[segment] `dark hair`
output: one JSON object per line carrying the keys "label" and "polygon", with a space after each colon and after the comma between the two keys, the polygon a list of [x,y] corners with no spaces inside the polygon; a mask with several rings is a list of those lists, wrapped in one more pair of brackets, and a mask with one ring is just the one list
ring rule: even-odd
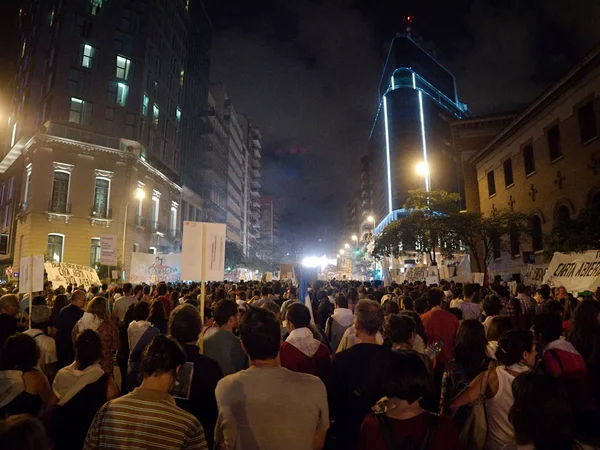
{"label": "dark hair", "polygon": [[143,294],[146,295],[150,295],[151,291],[151,286],[147,285],[143,287]]}
{"label": "dark hair", "polygon": [[24,333],[16,333],[9,337],[5,342],[0,353],[0,370],[14,370],[27,371],[33,369],[36,365],[40,356],[40,349],[34,338]]}
{"label": "dark hair", "polygon": [[382,305],[384,316],[388,316],[392,314],[397,314],[400,312],[400,308],[398,304],[395,301],[389,300]]}
{"label": "dark hair", "polygon": [[563,306],[561,305],[559,301],[555,300],[548,300],[539,305],[539,313],[557,315],[560,319],[564,312]]}
{"label": "dark hair", "polygon": [[402,298],[402,304],[404,308],[404,310],[413,310],[414,308],[414,303],[412,297],[408,296],[409,295],[404,295]]}
{"label": "dark hair", "polygon": [[482,302],[482,306],[486,316],[495,316],[499,315],[502,308],[502,304],[500,298],[496,295],[487,295]]}
{"label": "dark hair", "polygon": [[131,292],[133,286],[131,285],[133,284],[128,282],[123,284],[123,291],[124,295],[129,295]]}
{"label": "dark hair", "polygon": [[32,306],[46,306],[47,304],[47,302],[45,297],[41,295],[36,295],[38,296],[34,296],[32,300]]}
{"label": "dark hair", "polygon": [[427,297],[428,304],[433,307],[441,305],[442,301],[443,300],[445,296],[443,292],[439,289],[435,288],[429,290]]}
{"label": "dark hair", "polygon": [[83,370],[99,361],[102,354],[103,345],[101,335],[96,331],[91,329],[87,329],[78,334],[75,343],[75,357],[77,364],[77,370]]}
{"label": "dark hair", "polygon": [[150,307],[150,312],[149,316],[147,320],[154,326],[165,321],[166,321],[166,316],[164,306],[161,300],[154,300]]}
{"label": "dark hair", "polygon": [[168,326],[168,331],[169,335],[176,339],[179,343],[184,344],[190,342],[196,342],[202,329],[200,314],[196,308],[188,304],[180,305],[173,310],[170,316]]}
{"label": "dark hair", "polygon": [[568,339],[582,356],[588,364],[592,359],[596,359],[600,357],[600,325],[598,321],[598,316],[600,313],[600,302],[592,299],[587,299],[580,302],[575,311],[571,323],[571,331],[568,336]]}
{"label": "dark hair", "polygon": [[323,331],[326,327],[327,320],[334,312],[334,305],[330,301],[326,300],[321,302],[320,303],[317,310],[317,324]]}
{"label": "dark hair", "polygon": [[214,315],[215,321],[219,327],[227,323],[231,317],[237,315],[238,310],[237,305],[234,301],[222,299],[218,301],[214,307]]}
{"label": "dark hair", "polygon": [[568,393],[561,379],[551,375],[529,372],[521,374],[514,379],[512,386],[514,401],[509,413],[509,419],[514,428],[517,443],[522,445],[533,444],[536,449],[553,450],[572,449],[575,441],[572,416],[571,405]]}
{"label": "dark hair", "polygon": [[516,291],[519,294],[526,293],[527,289],[525,285],[521,283],[522,284],[518,284]]}
{"label": "dark hair", "polygon": [[157,287],[157,292],[159,296],[165,296],[167,292],[167,285],[163,283],[160,283]]}
{"label": "dark hair", "polygon": [[389,366],[385,371],[383,386],[383,391],[388,398],[397,398],[412,403],[430,394],[431,390],[430,378],[426,367],[420,356],[415,351],[400,351],[389,354]]}
{"label": "dark hair", "polygon": [[287,310],[286,320],[291,323],[296,328],[303,328],[308,327],[311,321],[311,317],[310,310],[302,303],[297,302],[290,305]]}
{"label": "dark hair", "polygon": [[68,297],[64,294],[58,294],[54,299],[54,303],[52,309],[51,316],[49,320],[49,324],[52,325],[54,324],[54,321],[60,312],[61,309],[69,304],[69,302]]}
{"label": "dark hair", "polygon": [[422,314],[426,312],[428,309],[429,305],[426,299],[422,297],[415,299],[414,305],[414,309],[418,314]]}
{"label": "dark hair", "polygon": [[469,319],[463,321],[460,325],[456,334],[454,344],[454,358],[465,370],[467,380],[472,380],[483,368],[486,357],[486,352],[487,342],[483,325],[478,321],[474,319]]}
{"label": "dark hair", "polygon": [[147,320],[149,316],[150,312],[150,306],[145,302],[139,302],[134,305],[133,312],[133,319],[137,321]]}
{"label": "dark hair", "polygon": [[546,300],[550,299],[551,295],[551,291],[550,287],[546,284],[542,284],[536,291],[536,293],[539,293],[542,297],[545,301]]}
{"label": "dark hair", "polygon": [[281,340],[281,332],[280,325],[274,314],[266,309],[260,308],[252,308],[243,314],[239,328],[240,337],[247,353],[252,360],[263,360],[276,358],[278,354]]}
{"label": "dark hair", "polygon": [[502,297],[500,298],[505,298],[510,296],[510,291],[504,286],[499,284],[492,286],[493,293],[494,292],[495,292],[497,296]]}
{"label": "dark hair", "polygon": [[363,330],[371,335],[375,335],[382,328],[384,321],[384,316],[382,308],[377,302],[370,300],[360,300],[355,307],[355,317],[357,329]]}
{"label": "dark hair", "polygon": [[448,312],[456,317],[459,321],[463,319],[463,313],[461,309],[456,307],[452,307],[454,308],[449,308]]}
{"label": "dark hair", "polygon": [[204,310],[204,319],[205,321],[209,319],[214,318],[214,314],[212,309],[209,307],[205,307]]}
{"label": "dark hair", "polygon": [[296,287],[292,286],[290,286],[288,290],[291,298],[296,298],[297,295],[297,291]]}
{"label": "dark hair", "polygon": [[45,429],[41,421],[28,414],[18,414],[7,417],[5,420],[0,420],[0,448],[14,450],[46,450],[48,447],[48,441],[46,436]]}
{"label": "dark hair", "polygon": [[347,293],[346,297],[348,301],[348,304],[356,304],[359,300],[359,296],[358,292],[356,288],[350,288]]}
{"label": "dark hair", "polygon": [[348,300],[342,293],[338,293],[335,298],[335,304],[340,308],[348,308]]}
{"label": "dark hair", "polygon": [[400,314],[402,316],[407,316],[413,319],[415,323],[416,328],[415,329],[416,333],[422,338],[424,344],[427,345],[427,339],[422,321],[419,314],[414,311],[401,311]]}
{"label": "dark hair", "polygon": [[142,292],[142,294],[144,290],[144,286],[140,285],[136,285],[133,290],[133,294],[136,295],[140,292]]}
{"label": "dark hair", "polygon": [[533,329],[536,335],[541,337],[543,343],[547,344],[560,338],[562,331],[562,322],[560,316],[553,314],[543,313],[541,314],[536,314],[533,319]]}
{"label": "dark hair", "polygon": [[495,316],[492,320],[488,329],[487,334],[487,339],[490,341],[498,341],[500,337],[510,330],[514,329],[513,321],[510,316]]}
{"label": "dark hair", "polygon": [[404,343],[408,342],[412,334],[415,333],[416,327],[415,321],[411,317],[407,315],[391,314],[388,319],[385,329],[385,335],[393,344]]}
{"label": "dark hair", "polygon": [[495,354],[496,358],[500,364],[507,366],[520,362],[523,357],[523,352],[531,352],[534,341],[532,332],[525,330],[510,330],[498,339],[498,347]]}
{"label": "dark hair", "polygon": [[267,285],[262,286],[262,287],[260,292],[262,296],[268,296],[269,294],[270,289]]}
{"label": "dark hair", "polygon": [[177,368],[186,362],[186,355],[178,342],[174,339],[165,335],[160,334],[155,336],[148,346],[144,350],[141,363],[141,373],[144,378],[158,375],[166,373],[172,373],[175,377]]}
{"label": "dark hair", "polygon": [[478,289],[476,285],[471,283],[465,283],[463,287],[463,293],[465,298],[469,298],[474,294],[478,293]]}

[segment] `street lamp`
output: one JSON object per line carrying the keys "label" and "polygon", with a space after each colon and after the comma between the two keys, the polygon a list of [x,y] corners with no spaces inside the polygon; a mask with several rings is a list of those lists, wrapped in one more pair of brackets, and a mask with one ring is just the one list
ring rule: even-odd
{"label": "street lamp", "polygon": [[375,220],[373,216],[368,216],[367,219],[368,222],[373,223],[375,222]]}
{"label": "street lamp", "polygon": [[344,244],[345,249],[349,249],[350,247],[351,246],[347,243]]}
{"label": "street lamp", "polygon": [[342,249],[338,252],[342,255],[346,254],[345,253],[345,251],[346,250]]}
{"label": "street lamp", "polygon": [[416,170],[417,174],[424,177],[426,190],[428,193],[430,190],[430,176],[428,163],[424,161],[420,161],[416,166]]}
{"label": "street lamp", "polygon": [[[123,228],[122,256],[123,259],[122,264],[122,270],[124,273],[125,259],[126,240],[127,228],[128,211],[130,204],[129,200],[125,207],[124,223]],[[140,201],[144,199],[145,193],[143,189],[138,187],[135,193],[135,198]]]}

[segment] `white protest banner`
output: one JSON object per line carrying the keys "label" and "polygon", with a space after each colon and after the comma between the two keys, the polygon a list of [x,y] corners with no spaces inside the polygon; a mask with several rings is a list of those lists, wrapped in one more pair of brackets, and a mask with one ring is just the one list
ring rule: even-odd
{"label": "white protest banner", "polygon": [[224,278],[225,252],[226,232],[226,224],[208,223],[206,224],[205,249],[205,281],[222,281]]}
{"label": "white protest banner", "polygon": [[53,282],[53,288],[57,288],[61,285],[65,287],[70,284],[76,284],[87,288],[92,285],[100,285],[101,283],[96,270],[90,267],[76,264],[66,263],[47,262],[44,264],[48,277],[48,281]]}
{"label": "white protest banner", "polygon": [[437,266],[417,266],[413,267],[409,267],[405,274],[405,281],[410,282],[408,283],[417,281],[421,282],[425,282],[428,284],[435,284],[439,283],[439,272]]}
{"label": "white protest banner", "polygon": [[100,235],[100,263],[104,265],[115,266],[117,265],[117,235],[113,234],[109,235]]}
{"label": "white protest banner", "polygon": [[[20,261],[19,293],[28,293],[31,284],[31,292],[36,292],[43,291],[44,275],[44,255],[36,255],[30,256],[22,257]],[[32,257],[33,259],[33,265],[31,265]]]}
{"label": "white protest banner", "polygon": [[470,261],[467,255],[455,255],[454,258],[443,259],[439,264],[439,272],[441,280],[449,281],[453,281],[462,283],[471,282],[471,272]]}
{"label": "white protest banner", "polygon": [[523,281],[525,285],[534,286],[538,286],[543,284],[543,280],[547,270],[548,270],[548,265],[539,265],[527,264],[524,276]]}
{"label": "white protest banner", "polygon": [[202,243],[203,223],[199,222],[195,222],[185,221],[183,228],[182,248],[181,259],[181,276],[183,280],[196,281],[200,281],[202,273]]}
{"label": "white protest banner", "polygon": [[552,287],[564,286],[569,292],[575,292],[588,290],[593,292],[600,284],[600,251],[593,251],[579,253],[572,253],[566,254],[555,252],[543,280]]}
{"label": "white protest banner", "polygon": [[184,222],[183,232],[181,262],[181,277],[183,280],[198,281],[219,281],[224,279],[225,254],[226,224],[194,222]]}
{"label": "white protest banner", "polygon": [[181,254],[153,254],[132,252],[131,267],[128,281],[132,283],[137,284],[144,282],[150,284],[162,282],[179,282],[181,274]]}

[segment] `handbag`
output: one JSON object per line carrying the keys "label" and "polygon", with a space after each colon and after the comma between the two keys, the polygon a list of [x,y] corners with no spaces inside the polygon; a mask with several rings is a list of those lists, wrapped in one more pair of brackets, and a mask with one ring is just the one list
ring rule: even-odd
{"label": "handbag", "polygon": [[485,393],[488,384],[489,370],[482,377],[480,391],[478,397],[474,402],[470,404],[471,410],[469,415],[459,435],[459,439],[463,450],[483,450],[485,446],[487,435],[487,421],[485,405],[486,400]]}
{"label": "handbag", "polygon": [[385,413],[377,413],[375,414],[384,439],[389,450],[427,450],[429,447],[432,435],[437,425],[439,417],[438,415],[432,413],[428,413],[429,418],[427,427],[421,444],[417,447],[415,446],[411,437],[408,437],[403,440],[401,444],[397,443],[393,435],[391,425]]}

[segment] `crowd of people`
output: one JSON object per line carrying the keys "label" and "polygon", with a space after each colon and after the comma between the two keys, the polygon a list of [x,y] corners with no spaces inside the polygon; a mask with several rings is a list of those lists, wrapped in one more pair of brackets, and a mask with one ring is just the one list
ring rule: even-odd
{"label": "crowd of people", "polygon": [[551,450],[596,448],[598,443],[600,392],[600,291],[575,297],[562,287],[541,286],[535,290],[520,284],[513,295],[506,284],[487,286],[442,282],[439,287],[416,282],[389,286],[366,282],[316,282],[309,288],[308,299],[299,299],[297,287],[290,282],[252,282],[208,284],[204,310],[200,311],[200,284],[174,284],[105,286],[46,288],[31,299],[8,293],[0,297],[0,448],[19,450],[144,449],[335,450],[452,449],[479,450]]}

